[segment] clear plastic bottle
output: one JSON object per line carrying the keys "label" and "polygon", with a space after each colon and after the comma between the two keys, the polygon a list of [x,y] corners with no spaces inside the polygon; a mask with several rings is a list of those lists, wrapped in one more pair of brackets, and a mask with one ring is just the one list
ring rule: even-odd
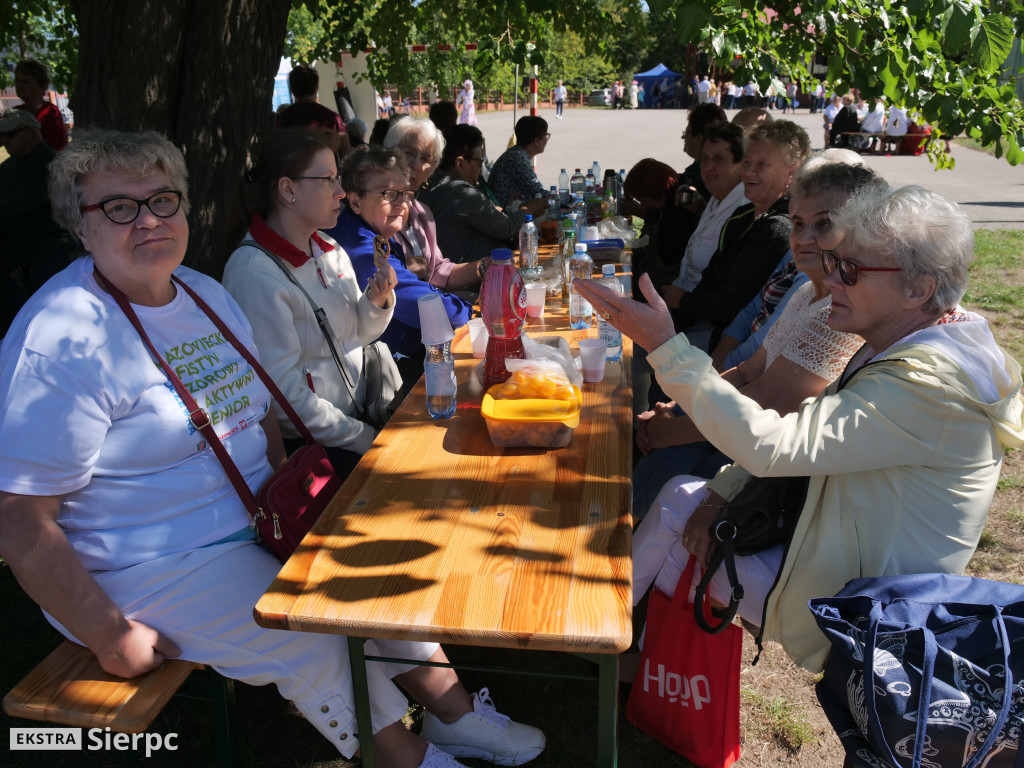
{"label": "clear plastic bottle", "polygon": [[593,269],[593,262],[588,253],[586,244],[578,243],[574,246],[575,251],[571,261],[570,268],[572,275],[572,282],[570,288],[570,326],[574,329],[587,329],[591,327],[593,311],[591,305],[576,289],[576,279],[591,279]]}
{"label": "clear plastic bottle", "polygon": [[597,161],[595,160],[592,165],[590,171],[595,177],[596,182],[600,182],[602,178],[602,172],[600,167]]}
{"label": "clear plastic bottle", "polygon": [[525,274],[535,274],[540,272],[538,257],[538,250],[539,232],[531,214],[526,214],[519,232],[520,260],[520,271]]}
{"label": "clear plastic bottle", "polygon": [[582,242],[587,222],[587,205],[583,193],[575,193],[571,209],[572,213],[575,218],[574,225],[576,243]]}
{"label": "clear plastic bottle", "polygon": [[556,222],[559,216],[561,205],[559,192],[555,186],[551,186],[549,191],[547,200],[548,206],[548,219]]}
{"label": "clear plastic bottle", "polygon": [[576,168],[574,173],[570,179],[569,186],[570,195],[573,197],[578,193],[585,195],[586,193],[586,179],[579,168]]}
{"label": "clear plastic bottle", "polygon": [[570,305],[570,288],[572,279],[571,264],[571,260],[574,253],[575,231],[566,232],[566,236],[561,254],[561,282],[562,304],[566,306]]}
{"label": "clear plastic bottle", "polygon": [[[608,343],[606,360],[620,360],[622,353],[622,333],[609,322],[598,316],[597,326],[598,330],[598,337]],[[624,288],[621,282],[615,275],[615,264],[603,264],[602,269],[602,276],[598,281],[623,295]]]}
{"label": "clear plastic bottle", "polygon": [[455,412],[457,401],[457,385],[454,362],[451,353],[451,341],[426,346],[424,372],[426,391],[426,404],[428,413],[432,419],[450,418]]}
{"label": "clear plastic bottle", "polygon": [[597,180],[591,169],[585,174],[586,197],[588,198],[594,195],[597,184]]}
{"label": "clear plastic bottle", "polygon": [[570,184],[570,180],[565,168],[562,168],[559,175],[557,187],[561,206],[567,206],[571,203]]}
{"label": "clear plastic bottle", "polygon": [[623,274],[619,279],[622,286],[624,295],[632,297],[632,268],[630,264],[624,264],[621,268]]}

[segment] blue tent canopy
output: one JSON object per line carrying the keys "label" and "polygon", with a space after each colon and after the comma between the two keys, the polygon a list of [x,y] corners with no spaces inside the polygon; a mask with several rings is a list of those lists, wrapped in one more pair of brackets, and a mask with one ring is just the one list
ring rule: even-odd
{"label": "blue tent canopy", "polygon": [[648,71],[634,75],[633,79],[643,85],[648,103],[651,97],[655,83],[660,83],[663,79],[667,78],[669,85],[673,85],[676,78],[683,78],[682,74],[674,72],[664,65],[660,63]]}

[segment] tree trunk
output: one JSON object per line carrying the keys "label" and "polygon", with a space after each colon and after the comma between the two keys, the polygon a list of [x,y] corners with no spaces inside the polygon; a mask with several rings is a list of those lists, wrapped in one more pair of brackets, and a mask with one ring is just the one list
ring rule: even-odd
{"label": "tree trunk", "polygon": [[283,48],[290,0],[73,0],[79,31],[78,82],[72,102],[78,128],[99,127],[130,131],[153,130],[163,133],[184,152],[190,173],[190,241],[185,263],[218,278],[231,247],[231,216],[248,155],[258,137],[272,126],[272,91]]}

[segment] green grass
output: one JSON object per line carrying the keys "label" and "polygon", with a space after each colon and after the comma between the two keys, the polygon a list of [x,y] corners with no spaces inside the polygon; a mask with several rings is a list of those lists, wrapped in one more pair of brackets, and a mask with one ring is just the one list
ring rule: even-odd
{"label": "green grass", "polygon": [[953,140],[957,144],[973,150],[983,152],[990,155],[995,156],[995,151],[994,146],[984,146],[978,141],[969,137],[959,137]]}
{"label": "green grass", "polygon": [[[815,737],[813,729],[804,716],[801,707],[782,696],[767,696],[745,686],[741,691],[741,704],[750,719],[754,719],[772,740],[793,752],[814,741]],[[756,717],[750,717],[751,713],[756,713]]]}
{"label": "green grass", "polygon": [[1024,230],[978,230],[975,234],[975,259],[970,268],[968,290],[963,302],[968,307],[985,313],[1000,344],[1018,360],[1024,359],[1024,250]]}

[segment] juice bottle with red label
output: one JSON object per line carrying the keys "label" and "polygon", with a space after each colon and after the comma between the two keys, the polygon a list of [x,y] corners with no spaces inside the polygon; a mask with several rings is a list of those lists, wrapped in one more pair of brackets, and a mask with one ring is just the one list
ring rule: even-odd
{"label": "juice bottle with red label", "polygon": [[484,388],[503,383],[510,375],[505,366],[505,358],[524,359],[525,355],[521,335],[521,329],[526,316],[527,301],[523,281],[513,263],[512,251],[508,249],[494,249],[491,254],[492,263],[485,273],[479,298],[482,316],[489,335],[484,366]]}

